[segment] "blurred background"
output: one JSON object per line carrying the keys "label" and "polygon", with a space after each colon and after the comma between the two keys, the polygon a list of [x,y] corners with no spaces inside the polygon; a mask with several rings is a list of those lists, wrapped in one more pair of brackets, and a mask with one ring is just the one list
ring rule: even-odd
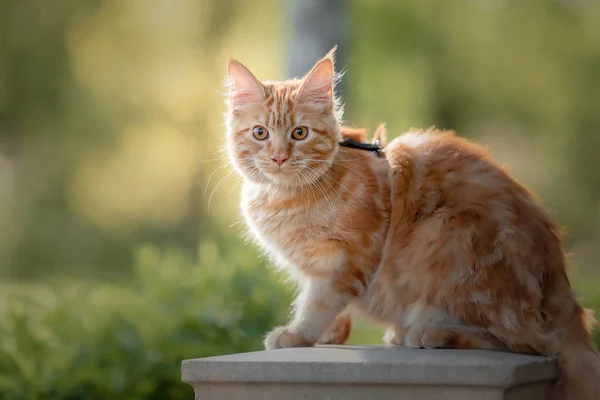
{"label": "blurred background", "polygon": [[[286,320],[291,290],[266,268],[256,249],[245,242],[237,204],[240,180],[232,174],[223,153],[223,80],[229,56],[244,62],[260,79],[282,79],[302,75],[335,44],[339,44],[338,68],[347,70],[340,91],[346,101],[346,125],[371,128],[385,120],[391,138],[412,127],[447,127],[484,145],[523,182],[539,195],[555,219],[566,228],[566,246],[571,255],[570,277],[584,304],[600,310],[600,289],[597,265],[600,255],[600,4],[591,0],[403,0],[298,0],[276,1],[205,0],[0,0],[0,399],[192,399],[194,392],[179,380],[181,359],[261,349],[262,334]],[[381,330],[360,321],[351,338],[352,343],[380,343]]]}

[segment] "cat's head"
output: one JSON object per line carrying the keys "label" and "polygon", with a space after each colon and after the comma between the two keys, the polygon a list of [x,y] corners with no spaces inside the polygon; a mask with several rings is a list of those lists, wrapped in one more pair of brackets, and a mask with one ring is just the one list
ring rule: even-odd
{"label": "cat's head", "polygon": [[234,59],[229,62],[227,85],[229,89],[226,118],[227,126],[227,150],[234,166],[245,178],[258,183],[267,183],[289,187],[303,186],[316,180],[329,169],[339,148],[338,143],[341,138],[340,131],[341,107],[334,94],[334,83],[336,78],[334,70],[334,49],[320,61],[302,78],[279,82],[260,81],[243,65]]}

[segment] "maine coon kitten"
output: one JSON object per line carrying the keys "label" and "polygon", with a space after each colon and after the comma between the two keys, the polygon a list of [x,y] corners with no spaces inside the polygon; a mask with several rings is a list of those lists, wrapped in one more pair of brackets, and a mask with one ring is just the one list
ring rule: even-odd
{"label": "maine coon kitten", "polygon": [[495,349],[557,357],[561,376],[553,391],[555,398],[581,400],[600,398],[600,356],[589,336],[594,320],[591,313],[578,305],[566,276],[560,231],[529,191],[515,181],[478,146],[447,131],[412,131],[400,136],[384,148],[382,157],[362,150],[339,146],[343,134],[364,140],[363,133],[341,127],[341,106],[334,94],[333,51],[315,65],[304,78],[280,82],[260,82],[239,61],[231,60],[228,65],[227,147],[232,164],[243,178],[242,209],[249,231],[278,268],[284,269],[300,288],[289,324],[269,332],[264,342],[266,349],[345,342],[351,330],[350,310],[357,309],[389,327],[384,339],[387,343],[416,348],[441,347]]}

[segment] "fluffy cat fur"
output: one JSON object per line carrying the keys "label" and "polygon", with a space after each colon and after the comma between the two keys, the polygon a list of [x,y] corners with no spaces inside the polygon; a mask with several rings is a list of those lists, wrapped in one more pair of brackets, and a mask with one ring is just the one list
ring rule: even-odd
{"label": "fluffy cat fur", "polygon": [[[411,130],[388,143],[381,158],[367,151],[339,146],[342,136],[366,142],[366,132],[341,126],[342,106],[334,94],[334,50],[316,64],[305,77],[281,82],[260,82],[244,65],[232,59],[228,65],[227,149],[233,166],[243,178],[242,212],[252,236],[277,267],[284,270],[297,283],[300,290],[294,303],[291,322],[268,333],[264,342],[267,349],[345,342],[352,328],[351,312],[358,310],[389,327],[383,341],[412,348],[450,348],[491,349],[557,357],[560,377],[552,392],[555,399],[583,400],[600,398],[600,356],[589,336],[595,318],[577,303],[566,274],[560,231],[530,192],[493,161],[483,148],[446,130]],[[379,127],[375,138],[385,142],[384,127]]]}

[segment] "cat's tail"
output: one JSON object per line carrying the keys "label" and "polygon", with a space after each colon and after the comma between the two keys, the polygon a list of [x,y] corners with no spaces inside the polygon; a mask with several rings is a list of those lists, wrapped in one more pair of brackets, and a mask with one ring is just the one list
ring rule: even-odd
{"label": "cat's tail", "polygon": [[595,400],[600,399],[600,355],[590,336],[590,332],[595,322],[593,311],[585,309],[574,303],[575,312],[568,316],[560,325],[558,333],[557,352],[557,357],[559,373],[559,379],[551,394],[550,400]]}

